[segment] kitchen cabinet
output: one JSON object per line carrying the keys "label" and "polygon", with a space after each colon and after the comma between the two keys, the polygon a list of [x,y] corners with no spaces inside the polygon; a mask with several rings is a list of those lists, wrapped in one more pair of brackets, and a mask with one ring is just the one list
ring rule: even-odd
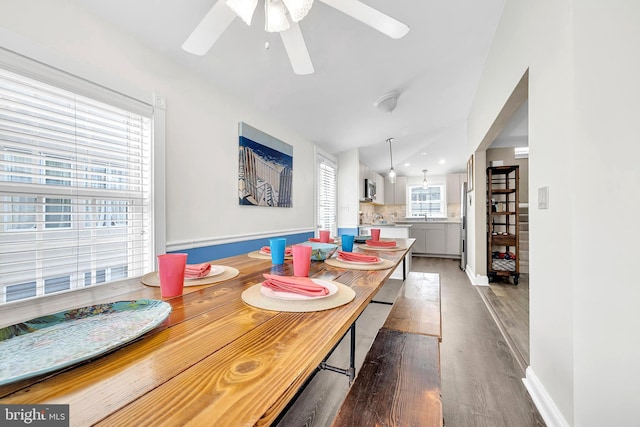
{"label": "kitchen cabinet", "polygon": [[416,239],[413,249],[414,254],[444,257],[460,257],[460,222],[435,222],[413,223],[409,233],[410,237]]}
{"label": "kitchen cabinet", "polygon": [[396,181],[393,185],[388,180],[385,180],[385,193],[384,204],[406,205],[406,197],[407,177],[397,177]]}
{"label": "kitchen cabinet", "polygon": [[384,204],[385,202],[385,178],[380,175],[376,173],[375,175],[376,189],[377,193],[374,201],[380,204]]}
{"label": "kitchen cabinet", "polygon": [[514,284],[518,285],[519,275],[519,165],[509,166],[487,167],[487,274],[490,281],[495,280],[496,276],[512,276]]}
{"label": "kitchen cabinet", "polygon": [[461,204],[461,187],[462,183],[466,182],[466,174],[451,174],[446,176],[446,184],[447,188],[446,193],[447,199],[447,203]]}
{"label": "kitchen cabinet", "polygon": [[445,224],[427,224],[426,229],[426,253],[433,254],[445,254],[446,239],[445,232]]}
{"label": "kitchen cabinet", "polygon": [[415,225],[410,229],[410,237],[416,239],[413,248],[413,252],[418,254],[422,254],[426,253],[426,234],[425,229]]}
{"label": "kitchen cabinet", "polygon": [[461,230],[460,223],[446,223],[446,244],[445,246],[447,255],[459,256],[461,253],[461,249],[460,245],[461,241]]}

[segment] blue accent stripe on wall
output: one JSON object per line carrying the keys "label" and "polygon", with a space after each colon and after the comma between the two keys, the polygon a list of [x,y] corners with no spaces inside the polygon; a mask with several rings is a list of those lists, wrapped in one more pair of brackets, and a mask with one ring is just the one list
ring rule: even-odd
{"label": "blue accent stripe on wall", "polygon": [[[170,252],[171,253],[188,253],[187,263],[194,264],[206,262],[237,255],[243,254],[260,249],[261,247],[269,245],[269,238],[256,239],[210,246],[202,247]],[[312,231],[303,233],[275,236],[287,239],[287,245],[304,242],[315,235]]]}

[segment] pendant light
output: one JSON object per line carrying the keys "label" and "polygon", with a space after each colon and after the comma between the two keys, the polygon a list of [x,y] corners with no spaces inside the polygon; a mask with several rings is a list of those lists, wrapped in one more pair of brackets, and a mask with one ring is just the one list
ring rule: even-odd
{"label": "pendant light", "polygon": [[426,177],[426,173],[429,171],[425,169],[426,170],[422,170],[423,174],[422,188],[425,189],[429,188],[428,187],[428,183]]}
{"label": "pendant light", "polygon": [[393,167],[392,150],[391,144],[394,138],[390,138],[386,140],[389,144],[390,150],[390,162],[391,166],[388,175],[389,182],[393,184],[396,182],[396,173]]}

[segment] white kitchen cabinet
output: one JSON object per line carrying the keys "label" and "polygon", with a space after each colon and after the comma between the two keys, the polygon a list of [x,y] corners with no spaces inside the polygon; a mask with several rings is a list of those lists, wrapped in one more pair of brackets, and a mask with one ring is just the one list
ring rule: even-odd
{"label": "white kitchen cabinet", "polygon": [[459,174],[451,174],[446,176],[446,184],[447,188],[446,193],[447,198],[446,201],[448,203],[457,203],[457,204],[461,203],[460,199],[461,195]]}
{"label": "white kitchen cabinet", "polygon": [[416,239],[413,249],[414,253],[423,255],[447,257],[460,257],[460,224],[456,222],[455,223],[443,222],[423,222],[421,223],[414,223],[410,229],[410,237]]}
{"label": "white kitchen cabinet", "polygon": [[426,224],[426,253],[433,254],[446,254],[445,246],[446,248],[446,237],[445,235],[446,231],[445,224]]}
{"label": "white kitchen cabinet", "polygon": [[376,196],[374,202],[380,204],[384,204],[385,202],[385,178],[380,175],[376,173],[375,175],[376,189]]}
{"label": "white kitchen cabinet", "polygon": [[426,230],[418,225],[413,225],[410,230],[410,237],[416,240],[413,247],[413,252],[419,254],[426,254]]}
{"label": "white kitchen cabinet", "polygon": [[461,252],[460,249],[460,235],[461,231],[459,223],[446,223],[446,254],[448,255],[459,256]]}
{"label": "white kitchen cabinet", "polygon": [[384,204],[406,205],[406,197],[407,177],[397,177],[396,181],[393,185],[386,178],[385,183],[385,195]]}
{"label": "white kitchen cabinet", "polygon": [[446,192],[447,198],[447,203],[452,203],[461,204],[461,186],[466,180],[466,174],[451,174],[446,176],[446,184],[447,188]]}

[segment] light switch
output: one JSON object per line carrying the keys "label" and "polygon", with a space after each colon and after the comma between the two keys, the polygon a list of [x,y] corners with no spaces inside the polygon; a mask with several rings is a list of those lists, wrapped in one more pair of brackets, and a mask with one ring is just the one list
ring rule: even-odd
{"label": "light switch", "polygon": [[549,207],[549,191],[548,186],[544,186],[546,187],[540,187],[538,190],[538,209],[548,209]]}

